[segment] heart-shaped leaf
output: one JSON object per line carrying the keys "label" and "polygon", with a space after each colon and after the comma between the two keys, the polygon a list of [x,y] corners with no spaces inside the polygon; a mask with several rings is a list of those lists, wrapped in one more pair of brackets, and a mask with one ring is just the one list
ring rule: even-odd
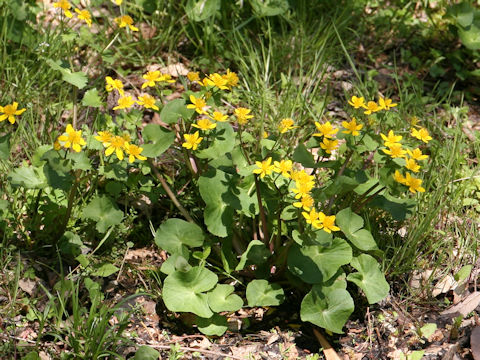
{"label": "heart-shaped leaf", "polygon": [[343,333],[342,329],[354,309],[354,303],[348,291],[337,287],[328,287],[320,285],[313,285],[312,289],[304,298],[301,304],[300,315],[302,321],[308,321],[312,323],[335,333]]}
{"label": "heart-shaped leaf", "polygon": [[143,149],[142,155],[153,158],[159,156],[169,148],[173,143],[175,139],[175,133],[164,128],[157,124],[148,124],[142,131],[142,135],[145,142],[147,142],[143,145]]}
{"label": "heart-shaped leaf", "polygon": [[144,345],[140,346],[136,353],[135,352],[134,360],[158,360],[160,357],[160,353],[156,350],[148,346]]}
{"label": "heart-shaped leaf", "polygon": [[215,130],[214,141],[210,144],[208,148],[202,150],[197,152],[196,155],[198,158],[205,159],[216,159],[229,152],[234,148],[235,142],[235,134],[232,127],[229,123],[225,122],[219,122]]}
{"label": "heart-shaped leaf", "polygon": [[204,241],[204,235],[202,229],[197,225],[181,219],[174,218],[170,218],[161,225],[157,231],[155,237],[155,243],[162,249],[172,254],[180,252],[182,245],[186,245],[190,247],[201,247]]}
{"label": "heart-shaped leaf", "polygon": [[96,228],[100,233],[104,233],[112,226],[117,225],[121,223],[123,219],[123,212],[119,210],[116,205],[110,197],[104,196],[98,196],[91,200],[91,201],[84,209],[82,215],[83,218],[90,219],[96,222]]}
{"label": "heart-shaped leaf", "polygon": [[187,15],[189,19],[198,22],[204,21],[213,16],[214,16],[217,11],[220,10],[221,4],[221,0],[188,0],[185,9]]}
{"label": "heart-shaped leaf", "polygon": [[270,284],[267,280],[252,280],[247,286],[246,292],[246,296],[248,303],[248,307],[263,306],[278,306],[284,301],[285,297],[284,292],[280,285],[274,283]]}
{"label": "heart-shaped leaf", "polygon": [[367,254],[362,254],[352,259],[351,264],[358,272],[349,274],[346,280],[353,282],[363,290],[369,303],[372,304],[377,302],[383,299],[387,296],[390,289],[389,285],[385,279],[384,275],[380,269],[378,262],[371,256]]}
{"label": "heart-shaped leaf", "polygon": [[213,311],[218,312],[228,311],[233,312],[239,310],[243,305],[243,301],[239,295],[233,294],[234,290],[233,286],[225,284],[218,284],[212,291],[208,293],[208,303],[210,307]]}
{"label": "heart-shaped leaf", "polygon": [[164,281],[163,292],[163,299],[166,306],[170,311],[179,312],[191,312],[203,318],[210,318],[213,314],[207,302],[208,295],[205,293],[214,287],[218,281],[217,275],[211,271],[205,268],[196,266],[185,272],[176,271],[168,276]]}
{"label": "heart-shaped leaf", "polygon": [[341,230],[345,235],[352,243],[355,246],[359,249],[365,251],[374,250],[378,249],[377,245],[371,233],[367,230],[363,229],[364,221],[360,216],[356,214],[349,208],[345,208],[339,212],[336,216],[336,221]]}
{"label": "heart-shaped leaf", "polygon": [[204,318],[198,317],[196,323],[199,330],[204,334],[208,336],[222,336],[228,328],[228,324],[226,316],[221,316],[215,313],[212,317],[208,318]]}
{"label": "heart-shaped leaf", "polygon": [[330,247],[326,247],[318,245],[301,246],[294,244],[291,248],[288,257],[288,267],[291,272],[306,282],[312,284],[324,283],[337,273],[338,269],[343,265],[348,264],[352,258],[352,250],[348,243],[344,240],[339,238],[334,238]]}
{"label": "heart-shaped leaf", "polygon": [[179,98],[171,101],[166,104],[161,111],[160,116],[162,121],[169,124],[173,123],[177,123],[178,119],[182,118],[186,120],[190,118],[194,112],[194,110],[186,108],[185,99]]}

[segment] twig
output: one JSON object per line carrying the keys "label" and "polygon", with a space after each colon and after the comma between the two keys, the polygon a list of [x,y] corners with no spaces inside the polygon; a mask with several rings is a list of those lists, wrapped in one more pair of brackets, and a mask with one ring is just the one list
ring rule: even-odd
{"label": "twig", "polygon": [[318,330],[314,328],[313,331],[315,336],[319,342],[322,348],[326,358],[329,360],[341,360],[341,359],[334,349],[331,346],[325,338]]}
{"label": "twig", "polygon": [[[227,358],[239,360],[244,360],[244,358],[241,358],[236,356],[214,351],[207,350],[188,347],[179,347],[181,348],[177,348],[181,351],[194,352],[204,353],[205,354],[217,356],[221,356]],[[165,350],[170,350],[171,348],[170,346],[164,345],[154,345],[148,344],[149,347]],[[140,346],[142,345],[140,344],[136,344]]]}

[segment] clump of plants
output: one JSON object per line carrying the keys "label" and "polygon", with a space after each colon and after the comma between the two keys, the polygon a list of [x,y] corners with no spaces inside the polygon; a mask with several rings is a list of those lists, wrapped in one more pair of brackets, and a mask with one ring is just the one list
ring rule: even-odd
{"label": "clump of plants", "polygon": [[[158,70],[144,72],[141,88],[127,89],[121,77],[105,76],[104,89],[92,88],[84,90],[81,102],[75,104],[71,120],[52,141],[37,148],[30,162],[13,169],[8,176],[9,187],[29,199],[21,211],[28,216],[28,233],[48,235],[61,250],[69,254],[85,272],[107,277],[120,269],[109,263],[92,264],[92,254],[85,254],[83,240],[88,236],[103,237],[96,249],[121,225],[131,206],[114,200],[128,194],[143,194],[153,202],[168,200],[176,209],[167,220],[153,225],[156,229],[154,242],[169,255],[160,270],[165,276],[162,287],[162,299],[169,311],[194,313],[199,331],[209,335],[221,335],[226,331],[229,314],[245,307],[267,307],[280,305],[291,290],[303,296],[299,311],[301,319],[338,334],[354,310],[355,302],[347,288],[347,281],[356,284],[371,305],[387,297],[389,287],[377,259],[383,255],[371,231],[375,224],[365,222],[363,215],[367,208],[378,216],[389,216],[401,221],[411,214],[417,193],[423,193],[421,165],[428,159],[426,144],[432,139],[427,129],[414,122],[406,135],[388,127],[401,115],[395,111],[396,103],[382,95],[376,102],[354,94],[348,102],[348,122],[325,118],[297,124],[294,113],[291,118],[275,119],[275,126],[254,114],[256,110],[243,102],[237,91],[239,76],[231,71],[201,75],[197,71],[175,78]],[[16,126],[26,108],[12,100],[0,107],[0,121],[9,120],[2,128],[1,148],[3,156],[8,158]],[[46,63],[77,91],[88,87],[86,74],[64,66],[60,60],[51,59]],[[163,91],[177,81],[184,89],[179,98],[167,101]],[[162,160],[167,152],[178,160],[173,176],[163,171]],[[124,14],[116,22],[119,27],[137,31],[132,18]],[[160,121],[143,126],[143,112],[158,113]],[[77,10],[77,18],[90,27],[92,22],[87,10]],[[58,1],[57,6],[67,18],[74,17],[65,1]],[[116,105],[109,109],[105,100],[107,93],[116,98]],[[76,115],[82,111],[91,115],[83,121]],[[32,236],[27,239],[31,246],[36,238]]]}

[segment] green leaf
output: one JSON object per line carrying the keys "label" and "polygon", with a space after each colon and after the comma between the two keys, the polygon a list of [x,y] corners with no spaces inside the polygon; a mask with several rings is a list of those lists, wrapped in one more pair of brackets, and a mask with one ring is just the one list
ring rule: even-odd
{"label": "green leaf", "polygon": [[134,358],[134,360],[158,360],[160,357],[160,353],[156,350],[148,346],[144,345],[142,345],[136,352]]}
{"label": "green leaf", "polygon": [[234,208],[240,208],[240,203],[237,197],[233,193],[231,188],[235,189],[233,180],[234,176],[218,169],[210,168],[211,169],[202,175],[198,181],[200,194],[206,205],[204,212],[204,221],[209,232],[220,237],[226,237],[231,231],[233,220]]}
{"label": "green leaf", "polygon": [[289,7],[288,0],[250,0],[250,3],[256,15],[260,17],[267,16],[276,16],[285,13]]}
{"label": "green leaf", "polygon": [[419,329],[419,332],[421,336],[427,338],[427,339],[432,335],[434,334],[437,329],[437,324],[435,323],[427,323]]}
{"label": "green leaf", "polygon": [[91,275],[96,276],[107,277],[119,271],[119,268],[114,265],[110,263],[105,263],[95,268]]}
{"label": "green leaf", "polygon": [[204,235],[202,229],[197,225],[181,219],[174,218],[170,218],[160,226],[155,235],[155,242],[160,248],[165,250],[171,254],[180,252],[182,245],[186,245],[190,247],[201,247],[204,241]]}
{"label": "green leaf", "polygon": [[161,111],[160,116],[162,121],[169,124],[173,123],[177,123],[179,118],[184,118],[182,119],[187,120],[194,114],[195,110],[186,108],[185,99],[181,98],[170,101],[166,104]]}
{"label": "green leaf", "polygon": [[75,86],[79,89],[83,89],[86,85],[88,80],[86,74],[83,72],[73,72],[68,68],[66,64],[62,63],[60,60],[56,61],[50,59],[45,60],[49,66],[53,69],[61,72],[63,80]]}
{"label": "green leaf", "polygon": [[43,168],[43,172],[46,178],[48,183],[52,188],[59,189],[66,191],[70,189],[74,181],[74,177],[70,174],[71,168],[72,170],[71,162],[67,160],[62,158],[58,152],[52,149],[48,151],[42,156],[41,160],[47,161]]}
{"label": "green leaf", "polygon": [[346,290],[334,287],[328,287],[320,285],[313,285],[312,289],[304,298],[301,304],[300,315],[302,321],[307,321],[332,332],[341,334],[344,325],[354,310],[354,304],[350,294]]}
{"label": "green leaf", "polygon": [[208,269],[201,267],[194,267],[186,272],[177,271],[167,276],[164,282],[163,293],[163,299],[166,306],[170,311],[179,312],[191,312],[203,318],[210,318],[213,314],[208,305],[207,296],[204,292],[208,291],[214,287],[218,281],[217,275]]}
{"label": "green leaf", "polygon": [[258,266],[264,264],[271,254],[269,250],[266,247],[264,243],[258,240],[252,240],[248,245],[247,249],[242,255],[238,264],[235,270],[238,271],[243,270],[245,266],[253,264]]}
{"label": "green leaf", "polygon": [[287,261],[289,270],[297,276],[307,283],[313,284],[324,283],[334,276],[342,265],[348,264],[352,258],[352,250],[348,243],[344,240],[339,238],[334,238],[330,247],[326,247],[318,245],[302,246],[295,244],[290,249]]}
{"label": "green leaf", "polygon": [[99,169],[99,173],[100,175],[104,175],[108,179],[117,180],[122,182],[126,182],[128,179],[128,173],[125,167],[117,163],[115,164],[107,164],[104,166],[100,166]]}
{"label": "green leaf", "polygon": [[315,231],[305,231],[301,233],[296,230],[292,230],[292,237],[295,242],[301,246],[306,245],[319,245],[325,247],[330,247],[332,244],[333,234],[327,232],[323,230]]}
{"label": "green leaf", "polygon": [[454,19],[456,23],[463,27],[467,27],[473,23],[475,10],[469,3],[465,2],[458,3],[460,4],[455,4],[448,8],[447,14]]}
{"label": "green leaf", "polygon": [[221,0],[188,0],[185,7],[185,11],[189,19],[198,22],[204,21],[215,15],[216,12],[220,10],[221,4]]}
{"label": "green leaf", "polygon": [[10,154],[11,145],[10,143],[11,133],[7,133],[6,135],[0,137],[0,160],[6,160],[9,158]]}
{"label": "green leaf", "polygon": [[299,144],[295,149],[292,157],[293,161],[299,163],[303,166],[307,168],[314,168],[322,166],[320,165],[322,164],[317,164],[314,160],[314,158],[310,151],[309,152],[305,145],[301,144]]}
{"label": "green leaf", "polygon": [[356,214],[349,208],[345,208],[339,212],[336,216],[336,221],[337,225],[345,235],[352,243],[355,246],[359,249],[365,251],[374,250],[378,249],[377,245],[371,233],[367,229],[362,229],[364,224],[364,220],[360,216]]}
{"label": "green leaf", "polygon": [[208,336],[222,336],[228,328],[228,324],[226,316],[221,316],[215,313],[211,318],[206,318],[198,317],[196,323],[199,330],[204,334]]}
{"label": "green leaf", "polygon": [[454,275],[454,279],[458,282],[460,283],[467,279],[470,275],[472,269],[472,265],[465,265]]}
{"label": "green leaf", "polygon": [[79,262],[79,263],[82,267],[86,268],[89,264],[90,262],[86,256],[85,254],[81,254],[74,258]]}
{"label": "green leaf", "polygon": [[201,159],[216,159],[229,152],[233,150],[235,143],[235,134],[232,127],[229,123],[225,122],[217,123],[216,131],[214,135],[214,140],[208,148],[201,150],[196,153],[196,156]]}
{"label": "green leaf", "polygon": [[83,151],[78,153],[76,152],[70,152],[67,156],[68,159],[72,160],[72,169],[76,170],[80,170],[87,171],[92,169],[92,165],[91,164],[90,159],[86,153],[86,152]]}
{"label": "green leaf", "polygon": [[145,142],[147,142],[143,145],[144,151],[143,149],[142,155],[153,158],[158,156],[165,152],[173,143],[175,139],[175,133],[164,128],[157,124],[148,124],[142,131],[142,135]]}
{"label": "green leaf", "polygon": [[357,257],[353,258],[350,265],[355,268],[358,272],[349,274],[346,279],[354,283],[363,290],[369,303],[372,304],[379,302],[387,296],[390,289],[389,284],[387,283],[378,263],[373,257],[367,254],[362,254]]}
{"label": "green leaf", "polygon": [[99,107],[103,104],[96,88],[94,88],[85,92],[85,93],[82,100],[82,105],[85,106],[98,108]]}
{"label": "green leaf", "polygon": [[42,360],[36,351],[32,351],[30,352],[21,359],[23,360]]}
{"label": "green leaf", "polygon": [[243,305],[243,301],[241,297],[235,294],[231,294],[234,292],[234,286],[223,284],[218,284],[213,290],[208,293],[208,304],[214,312],[222,312],[226,311],[233,312],[239,310]]}
{"label": "green leaf", "polygon": [[28,189],[41,189],[47,187],[47,181],[43,173],[40,168],[29,166],[24,166],[15,169],[9,173],[8,178],[9,181],[12,186],[20,186],[24,187]]}
{"label": "green leaf", "polygon": [[246,296],[248,303],[248,307],[263,306],[278,306],[284,301],[285,297],[284,292],[280,285],[274,283],[270,284],[267,280],[252,280],[247,286],[246,292]]}
{"label": "green leaf", "polygon": [[462,42],[468,49],[473,50],[480,50],[480,17],[474,20],[472,24],[465,28],[461,27],[458,28],[458,34]]}
{"label": "green leaf", "polygon": [[82,215],[83,218],[90,219],[96,222],[96,228],[100,233],[104,233],[112,226],[117,225],[121,223],[123,219],[123,212],[119,210],[116,205],[110,197],[104,196],[98,196],[91,200],[91,201],[84,209]]}

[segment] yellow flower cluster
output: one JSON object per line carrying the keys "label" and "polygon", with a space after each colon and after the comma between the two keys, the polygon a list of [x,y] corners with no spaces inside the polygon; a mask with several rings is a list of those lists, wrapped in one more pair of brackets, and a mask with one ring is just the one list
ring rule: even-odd
{"label": "yellow flower cluster", "polygon": [[274,172],[294,181],[295,186],[289,190],[293,193],[294,200],[293,206],[304,210],[302,214],[308,224],[310,224],[316,229],[322,229],[328,233],[341,230],[335,224],[335,215],[327,216],[322,212],[317,212],[314,207],[314,200],[311,194],[314,184],[314,176],[307,173],[303,170],[297,170],[293,168],[293,162],[289,160],[274,161],[272,165],[272,158],[270,157],[262,161],[256,161],[257,168],[252,172],[259,175],[261,179]]}
{"label": "yellow flower cluster", "polygon": [[199,86],[216,88],[222,90],[230,90],[234,87],[238,86],[239,79],[236,73],[230,71],[228,68],[226,74],[221,75],[217,73],[210,74],[206,76],[201,80],[199,72],[188,72],[187,77],[190,82],[199,84]]}
{"label": "yellow flower cluster", "polygon": [[318,133],[314,133],[313,136],[318,137],[323,137],[322,143],[320,143],[320,147],[326,152],[324,153],[331,155],[334,150],[338,147],[338,140],[334,139],[339,129],[333,127],[331,123],[328,121],[325,123],[320,124],[319,122],[314,122],[317,129]]}
{"label": "yellow flower cluster", "polygon": [[368,101],[366,104],[364,97],[351,96],[353,97],[347,102],[356,109],[362,108],[365,109],[364,114],[370,115],[371,114],[383,110],[389,110],[394,107],[398,105],[397,103],[393,103],[391,99],[387,98],[379,97],[378,103],[374,101]]}
{"label": "yellow flower cluster", "polygon": [[[384,142],[385,149],[382,150],[392,158],[403,158],[405,161],[405,168],[414,173],[418,173],[420,170],[420,165],[416,162],[428,159],[428,155],[423,154],[419,147],[412,150],[408,149],[404,149],[400,141],[404,138],[400,135],[396,135],[393,130],[390,130],[388,135],[380,134]],[[426,190],[421,186],[422,180],[414,177],[412,174],[407,172],[404,177],[397,169],[393,176],[396,181],[409,187],[409,189],[412,193],[423,192]],[[428,131],[422,128],[426,133],[422,132],[421,139],[427,139]]]}
{"label": "yellow flower cluster", "polygon": [[135,159],[142,160],[146,160],[147,158],[141,155],[143,148],[136,145],[130,143],[130,136],[126,134],[122,136],[115,135],[108,131],[99,131],[97,136],[95,136],[95,139],[102,143],[105,148],[105,155],[109,156],[115,152],[116,155],[119,160],[124,160],[124,152],[127,154],[129,163],[133,163]]}
{"label": "yellow flower cluster", "polygon": [[[64,14],[67,18],[73,18],[73,13],[69,10],[73,7],[72,6],[68,0],[60,0],[58,1],[53,3],[53,7],[62,9]],[[79,20],[83,20],[90,28],[92,24],[92,17],[89,11],[84,9],[85,10],[81,10],[77,8],[75,8],[75,12],[77,13],[77,17]]]}

